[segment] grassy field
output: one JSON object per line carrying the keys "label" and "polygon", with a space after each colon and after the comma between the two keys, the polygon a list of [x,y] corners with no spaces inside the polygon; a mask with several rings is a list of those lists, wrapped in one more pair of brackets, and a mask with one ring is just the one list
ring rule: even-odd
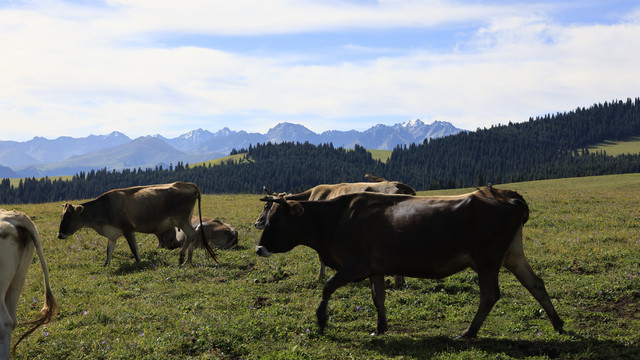
{"label": "grassy field", "polygon": [[240,153],[242,154],[231,155],[224,157],[199,163],[192,164],[188,165],[191,167],[200,166],[209,166],[218,165],[222,163],[222,162],[226,162],[231,160],[239,162],[246,161],[246,158],[247,154],[245,153]]}
{"label": "grassy field", "polygon": [[633,137],[627,140],[617,141],[606,141],[589,148],[590,150],[599,151],[606,151],[607,155],[614,156],[625,154],[636,154],[640,153],[640,137]]}
{"label": "grassy field", "polygon": [[[74,177],[72,176],[55,176],[53,177],[49,177],[49,179],[53,181],[56,180],[60,180],[69,181]],[[11,178],[10,181],[10,185],[17,188],[18,187],[20,182],[23,178]],[[39,179],[41,178],[36,178]]]}
{"label": "grassy field", "polygon": [[[190,167],[195,166],[202,166],[217,165],[224,161],[234,160],[235,161],[246,161],[246,152],[241,154],[232,155],[200,163],[191,164]],[[392,151],[390,150],[368,150],[372,155],[373,160],[381,160],[384,164],[390,158]]]}
{"label": "grassy field", "polygon": [[384,163],[386,163],[390,157],[392,152],[391,150],[367,150],[372,154],[372,158],[375,160],[379,160],[383,162]]}
{"label": "grassy field", "polygon": [[[258,259],[253,250],[261,233],[252,226],[263,205],[254,195],[204,195],[203,213],[234,225],[240,232],[240,247],[218,253],[220,264],[213,263],[200,249],[195,252],[193,266],[178,267],[178,252],[158,249],[155,236],[138,235],[142,263],[135,264],[125,241],[120,239],[111,266],[104,268],[107,241],[91,230],[83,230],[67,240],[56,240],[61,204],[11,206],[29,214],[40,230],[60,311],[58,318],[22,342],[17,350],[16,359],[430,359],[638,359],[640,353],[640,174],[532,182],[496,186],[518,190],[527,199],[532,212],[524,230],[525,251],[536,273],[542,277],[568,333],[557,335],[539,305],[508,271],[500,274],[501,297],[474,341],[459,340],[455,337],[469,324],[477,308],[479,296],[476,274],[468,270],[440,281],[408,278],[406,288],[388,291],[386,305],[390,331],[384,336],[370,336],[377,322],[367,281],[351,284],[336,291],[329,305],[329,326],[323,335],[318,333],[314,315],[321,296],[322,282],[315,279],[319,261],[311,249],[299,247],[288,253]],[[18,318],[23,321],[34,318],[42,305],[42,276],[38,260],[34,260],[18,309]],[[25,330],[20,326],[13,335]]]}

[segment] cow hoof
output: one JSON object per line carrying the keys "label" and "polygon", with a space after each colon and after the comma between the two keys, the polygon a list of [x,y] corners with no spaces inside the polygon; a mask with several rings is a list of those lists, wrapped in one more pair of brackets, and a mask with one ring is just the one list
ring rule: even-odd
{"label": "cow hoof", "polygon": [[468,340],[476,338],[476,334],[472,334],[468,332],[465,329],[465,331],[456,337],[456,339],[461,339]]}

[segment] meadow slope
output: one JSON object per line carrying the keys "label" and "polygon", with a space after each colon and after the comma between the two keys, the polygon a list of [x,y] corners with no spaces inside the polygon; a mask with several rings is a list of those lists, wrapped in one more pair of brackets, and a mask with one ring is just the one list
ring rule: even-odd
{"label": "meadow slope", "polygon": [[[376,320],[367,280],[338,289],[329,305],[330,324],[322,336],[315,325],[315,309],[320,301],[322,282],[315,279],[319,261],[313,250],[302,247],[264,259],[253,254],[261,233],[252,226],[263,205],[255,195],[208,195],[203,198],[203,215],[219,218],[237,227],[241,245],[234,250],[218,251],[219,264],[215,264],[201,249],[195,252],[193,266],[177,267],[179,253],[158,248],[155,236],[138,234],[142,262],[135,265],[125,240],[120,239],[110,267],[103,267],[107,241],[92,230],[83,230],[63,241],[56,238],[62,203],[2,206],[24,211],[34,220],[41,234],[60,313],[56,320],[40,329],[19,345],[15,359],[342,359],[347,358],[366,359],[532,359],[639,358],[640,347],[640,174],[541,181],[495,186],[519,191],[528,202],[532,213],[524,229],[525,252],[537,274],[542,277],[568,332],[564,335],[556,334],[539,305],[508,271],[500,272],[501,297],[474,341],[456,340],[456,336],[469,324],[477,308],[479,293],[476,274],[468,270],[440,281],[408,278],[406,288],[388,291],[386,303],[390,332],[383,336],[371,336]],[[42,305],[42,276],[38,260],[34,260],[17,310],[20,322],[34,318]],[[17,327],[13,337],[26,329]],[[436,192],[454,194],[464,190]]]}

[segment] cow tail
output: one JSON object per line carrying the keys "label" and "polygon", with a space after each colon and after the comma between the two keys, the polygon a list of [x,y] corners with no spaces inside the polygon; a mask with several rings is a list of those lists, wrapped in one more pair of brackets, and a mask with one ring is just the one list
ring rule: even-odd
{"label": "cow tail", "polygon": [[44,304],[37,319],[25,323],[22,325],[34,325],[30,329],[25,332],[17,341],[13,347],[12,353],[14,353],[17,346],[21,341],[32,333],[38,328],[43,325],[50,322],[54,318],[58,311],[58,305],[50,286],[48,269],[44,255],[40,238],[34,227],[34,232],[30,234],[35,246],[43,272],[45,291],[45,295]]}
{"label": "cow tail", "polygon": [[199,189],[197,193],[198,206],[199,216],[200,226],[200,230],[202,245],[216,263],[219,263],[216,256],[214,251],[211,247],[206,237],[206,235],[203,226],[202,227],[203,223],[201,212],[201,195]]}

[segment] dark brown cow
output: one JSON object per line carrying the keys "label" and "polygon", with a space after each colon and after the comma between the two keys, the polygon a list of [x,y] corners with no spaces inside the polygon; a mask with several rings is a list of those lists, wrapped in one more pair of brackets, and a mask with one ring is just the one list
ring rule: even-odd
{"label": "dark brown cow", "polygon": [[472,322],[461,336],[467,338],[475,337],[486,317],[500,296],[498,277],[501,266],[508,268],[532,294],[543,307],[557,331],[563,332],[563,322],[555,311],[542,280],[535,275],[524,255],[522,243],[522,227],[528,218],[529,210],[525,200],[514,191],[486,188],[466,195],[450,197],[419,197],[365,193],[345,195],[329,201],[294,202],[280,197],[263,198],[264,201],[274,202],[256,252],[260,257],[289,251],[298,245],[306,245],[316,250],[327,265],[337,270],[336,274],[327,281],[323,288],[321,302],[316,313],[320,331],[325,328],[327,320],[326,310],[329,299],[335,290],[348,283],[369,277],[373,298],[378,314],[377,333],[384,333],[387,329],[384,304],[385,294],[383,274],[391,274],[427,278],[442,278],[471,267],[478,275],[480,290],[479,308]]}
{"label": "dark brown cow", "polygon": [[[238,232],[228,224],[216,219],[203,218],[201,227],[199,222],[199,218],[194,216],[191,220],[191,224],[199,234],[203,228],[209,243],[212,248],[227,249],[237,246],[238,242]],[[186,240],[187,236],[183,231],[175,227],[157,235],[160,247],[172,250],[181,247]],[[195,247],[201,248],[204,246],[199,241]]]}
{"label": "dark brown cow", "polygon": [[[187,234],[187,240],[183,245],[180,253],[179,264],[185,263],[185,254],[195,240],[196,232],[190,221],[196,201],[200,213],[200,204],[201,196],[198,186],[192,183],[176,182],[169,184],[142,186],[111,190],[101,195],[97,198],[79,205],[65,204],[58,234],[58,238],[65,239],[84,227],[92,228],[100,234],[108,238],[107,257],[105,266],[109,265],[118,238],[124,235],[137,262],[141,262],[134,232],[157,234],[177,226]],[[213,259],[217,261],[213,251],[204,237],[205,233],[201,232],[203,244]],[[186,262],[190,264],[192,251],[190,251]]]}
{"label": "dark brown cow", "polygon": [[[326,184],[318,185],[302,193],[285,195],[287,200],[307,200],[311,201],[332,199],[342,195],[360,192],[373,192],[387,194],[400,194],[415,195],[416,193],[413,188],[399,181],[390,181],[368,174],[364,176],[375,182],[344,183],[334,184]],[[272,202],[267,202],[264,207],[263,211],[255,222],[254,226],[258,229],[264,229],[266,221]],[[318,279],[325,279],[325,265],[321,260],[318,275]],[[400,287],[404,284],[404,278],[401,276],[394,276],[396,289]],[[265,189],[271,196],[276,194]]]}

